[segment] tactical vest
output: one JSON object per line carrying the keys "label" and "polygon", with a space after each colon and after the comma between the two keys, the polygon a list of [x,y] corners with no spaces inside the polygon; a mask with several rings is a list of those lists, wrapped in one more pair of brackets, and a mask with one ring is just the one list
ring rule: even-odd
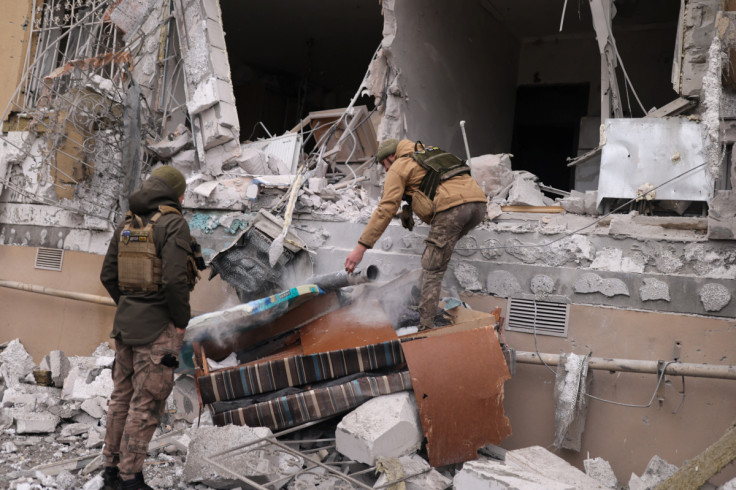
{"label": "tactical vest", "polygon": [[436,207],[433,201],[438,187],[440,183],[457,176],[470,173],[470,168],[465,162],[453,154],[432,146],[426,147],[418,140],[415,144],[414,153],[408,155],[427,171],[419,186],[418,191],[411,196],[406,195],[402,198],[409,203],[414,213],[423,221],[430,224],[434,216]]}
{"label": "tactical vest", "polygon": [[419,140],[415,144],[414,153],[410,156],[421,166],[428,171],[419,186],[419,190],[425,194],[431,200],[433,200],[437,189],[440,183],[457,176],[470,173],[470,167],[462,160],[453,154],[432,146],[425,147]]}
{"label": "tactical vest", "polygon": [[120,235],[118,250],[118,281],[120,289],[123,293],[141,293],[157,291],[162,283],[162,261],[157,252],[153,232],[153,226],[162,215],[172,213],[182,214],[179,210],[170,206],[159,206],[158,212],[143,226],[142,218],[129,211],[126,213],[124,226]]}

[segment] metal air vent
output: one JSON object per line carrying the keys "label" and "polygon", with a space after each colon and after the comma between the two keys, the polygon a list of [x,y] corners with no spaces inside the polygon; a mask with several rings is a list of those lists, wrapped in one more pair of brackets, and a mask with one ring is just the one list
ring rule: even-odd
{"label": "metal air vent", "polygon": [[62,267],[64,251],[63,249],[39,248],[37,250],[34,267],[37,269],[51,270],[56,271],[61,271]]}
{"label": "metal air vent", "polygon": [[569,311],[569,305],[565,303],[560,303],[530,299],[508,298],[507,314],[505,330],[529,333],[544,335],[567,337],[567,331]]}

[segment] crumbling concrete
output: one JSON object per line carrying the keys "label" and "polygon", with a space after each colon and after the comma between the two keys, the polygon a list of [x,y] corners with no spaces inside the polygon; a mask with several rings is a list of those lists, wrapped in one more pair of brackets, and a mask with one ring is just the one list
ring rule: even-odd
{"label": "crumbling concrete", "polygon": [[586,273],[581,275],[579,279],[574,283],[575,292],[581,294],[600,293],[610,297],[617,295],[629,296],[630,294],[626,285],[622,280],[615,278],[603,278],[599,275],[594,273]]}
{"label": "crumbling concrete", "polygon": [[[94,397],[110,398],[109,397],[113,389],[113,385],[111,369],[88,364],[82,364],[72,367],[64,382],[62,398],[66,400],[83,400]],[[104,363],[108,361],[104,358],[102,358]]]}
{"label": "crumbling concrete", "polygon": [[175,384],[169,399],[171,403],[175,418],[181,420],[185,420],[190,423],[194,423],[200,412],[200,408],[199,401],[196,390],[195,382],[190,376],[182,375],[175,380]]}
{"label": "crumbling concrete", "polygon": [[507,204],[511,206],[543,206],[550,205],[551,201],[544,196],[535,181],[536,177],[526,172],[515,172],[514,180],[506,200]]}
{"label": "crumbling concrete", "polygon": [[60,420],[58,417],[47,412],[29,412],[23,409],[12,409],[13,416],[16,426],[16,434],[48,433],[54,432]]}
{"label": "crumbling concrete", "polygon": [[699,293],[700,300],[705,310],[710,312],[715,311],[719,311],[726,307],[731,302],[732,296],[728,288],[721,284],[715,283],[708,283],[702,287]]}
{"label": "crumbling concrete", "polygon": [[606,488],[596,480],[586,475],[557,456],[538,446],[531,447],[507,452],[505,462],[488,459],[479,459],[464,463],[461,471],[456,474],[453,480],[454,488],[479,490],[488,489],[541,489],[570,490],[583,488],[590,489],[602,489]]}
{"label": "crumbling concrete", "polygon": [[471,169],[471,174],[481,187],[486,195],[492,198],[501,194],[503,190],[507,190],[514,180],[514,174],[512,171],[511,159],[512,155],[506,154],[500,154],[496,155],[483,155],[471,158],[469,165]]}
{"label": "crumbling concrete", "polygon": [[0,354],[0,374],[6,386],[13,386],[17,384],[32,372],[35,366],[32,358],[25,349],[19,339],[13,339]]}
{"label": "crumbling concrete", "polygon": [[604,487],[612,489],[618,489],[618,482],[614,472],[609,462],[599,457],[595,458],[588,458],[584,460],[585,473],[589,476],[600,482]]}
{"label": "crumbling concrete", "polygon": [[375,464],[377,458],[399,457],[417,450],[422,440],[423,435],[413,394],[406,392],[402,392],[371,399],[344,417],[336,428],[336,445],[339,452],[356,461],[371,465]]}
{"label": "crumbling concrete", "polygon": [[[430,467],[429,463],[420,456],[413,454],[394,459],[386,460],[380,458],[377,462],[377,467],[381,474],[374,486],[379,487],[388,483],[406,478],[405,482],[406,490],[443,490],[449,488],[452,484],[452,480],[448,478],[436,470]],[[413,477],[410,475],[418,475]]]}
{"label": "crumbling concrete", "polygon": [[644,472],[640,477],[632,473],[631,477],[628,483],[629,490],[645,490],[654,488],[660,483],[666,480],[673,475],[678,469],[676,465],[669,464],[669,463],[655,454],[649,462]]}
{"label": "crumbling concrete", "polygon": [[54,386],[59,387],[63,386],[64,379],[68,376],[71,366],[68,358],[61,350],[54,350],[44,357],[39,365],[39,369],[51,371],[52,380],[54,384]]}
{"label": "crumbling concrete", "polygon": [[[225,485],[235,486],[238,480],[231,475],[205,461],[204,457],[210,457],[218,453],[247,444],[272,435],[270,429],[263,427],[252,428],[245,426],[226,426],[224,427],[202,427],[194,431],[187,455],[183,476],[188,483],[200,483],[217,488],[231,488]],[[249,451],[229,454],[214,460],[234,471],[259,483],[264,483],[296,472],[302,467],[303,461],[283,452],[277,448],[266,443],[253,444]]]}

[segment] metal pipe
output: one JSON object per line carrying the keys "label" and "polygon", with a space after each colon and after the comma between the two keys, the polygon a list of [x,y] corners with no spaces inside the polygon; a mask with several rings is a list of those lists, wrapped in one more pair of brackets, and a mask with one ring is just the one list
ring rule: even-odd
{"label": "metal pipe", "polygon": [[329,291],[348,286],[361,284],[374,281],[379,277],[379,268],[375,265],[370,265],[364,270],[358,270],[352,273],[341,271],[312,277],[306,282],[309,284],[315,284],[325,291]]}
{"label": "metal pipe", "polygon": [[467,158],[467,162],[466,162],[469,166],[471,163],[471,156],[469,148],[468,141],[465,129],[465,124],[467,123],[463,120],[461,121],[460,122],[461,132],[463,137]]}
{"label": "metal pipe", "polygon": [[[663,373],[667,375],[699,377],[736,380],[736,365],[717,365],[673,362],[666,365]],[[589,369],[652,374],[659,374],[660,365],[658,361],[620,359],[591,357],[588,362]],[[559,364],[559,355],[548,353],[541,353],[516,351],[516,363],[533,364],[555,366]]]}
{"label": "metal pipe", "polygon": [[100,304],[110,306],[116,306],[112,298],[84,293],[73,292],[50,288],[43,286],[28,284],[14,281],[0,280],[0,287],[4,287],[14,289],[21,290],[58,297]]}

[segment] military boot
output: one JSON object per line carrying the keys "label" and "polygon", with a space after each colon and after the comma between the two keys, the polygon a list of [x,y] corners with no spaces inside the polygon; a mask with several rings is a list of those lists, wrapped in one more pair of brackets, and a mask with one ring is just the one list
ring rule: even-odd
{"label": "military boot", "polygon": [[100,490],[119,490],[121,485],[119,475],[119,471],[118,467],[114,466],[108,466],[104,468],[102,474],[103,482],[103,486]]}
{"label": "military boot", "polygon": [[122,481],[120,488],[120,490],[154,490],[153,488],[147,485],[144,481],[143,472],[139,472],[135,474],[134,479],[126,480]]}

